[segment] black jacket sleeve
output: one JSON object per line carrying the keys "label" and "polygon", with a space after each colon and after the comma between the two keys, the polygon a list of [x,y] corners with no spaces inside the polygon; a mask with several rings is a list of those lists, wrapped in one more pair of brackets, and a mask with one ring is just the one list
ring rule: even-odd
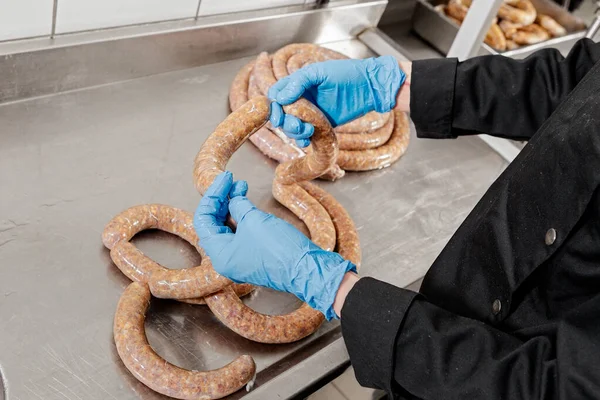
{"label": "black jacket sleeve", "polygon": [[358,382],[364,386],[386,390],[392,399],[497,400],[505,399],[518,400],[553,400],[557,392],[555,388],[556,362],[549,339],[544,337],[524,342],[483,322],[462,317],[431,304],[419,294],[370,278],[359,280],[346,299],[342,312],[342,327],[345,340]]}
{"label": "black jacket sleeve", "polygon": [[485,56],[473,58],[460,63],[455,59],[442,59],[418,61],[413,63],[411,89],[411,117],[417,128],[418,136],[424,138],[454,138],[462,135],[485,134],[518,140],[528,140],[600,58],[600,44],[584,38],[578,42],[566,58],[554,49],[541,50],[522,60],[516,60],[501,56]]}

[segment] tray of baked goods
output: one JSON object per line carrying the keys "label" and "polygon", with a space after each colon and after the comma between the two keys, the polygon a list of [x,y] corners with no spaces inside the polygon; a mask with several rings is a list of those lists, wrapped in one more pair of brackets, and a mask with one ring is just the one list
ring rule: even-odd
{"label": "tray of baked goods", "polygon": [[[586,26],[582,20],[550,0],[504,0],[486,35],[479,54],[503,54],[517,58],[525,57],[534,51],[544,47],[555,47],[564,52],[568,52],[574,42],[585,36]],[[413,29],[416,33],[442,53],[447,54],[473,0],[418,0],[413,19]]]}

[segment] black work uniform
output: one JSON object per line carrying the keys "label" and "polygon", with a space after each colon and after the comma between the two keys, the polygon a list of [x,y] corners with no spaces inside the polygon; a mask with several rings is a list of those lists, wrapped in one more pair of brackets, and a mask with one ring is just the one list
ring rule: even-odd
{"label": "black work uniform", "polygon": [[384,389],[395,399],[458,400],[600,399],[600,189],[600,49],[600,45],[588,40],[579,41],[566,59],[554,50],[543,50],[520,62],[500,56],[484,56],[460,63],[452,59],[413,62],[411,96],[411,115],[420,138],[448,138],[479,133],[530,141],[494,183],[447,244],[424,278],[420,295],[371,278],[361,278],[349,294],[341,313],[343,334],[358,381],[365,386]]}

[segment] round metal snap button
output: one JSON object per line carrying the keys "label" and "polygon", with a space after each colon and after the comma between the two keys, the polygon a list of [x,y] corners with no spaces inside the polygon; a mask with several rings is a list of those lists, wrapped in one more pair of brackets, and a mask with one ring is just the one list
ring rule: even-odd
{"label": "round metal snap button", "polygon": [[545,238],[545,244],[549,246],[551,245],[555,242],[557,237],[557,233],[555,229],[554,228],[550,228],[546,233]]}
{"label": "round metal snap button", "polygon": [[500,313],[502,309],[502,304],[500,300],[499,299],[495,299],[492,305],[492,310],[494,315],[496,315]]}

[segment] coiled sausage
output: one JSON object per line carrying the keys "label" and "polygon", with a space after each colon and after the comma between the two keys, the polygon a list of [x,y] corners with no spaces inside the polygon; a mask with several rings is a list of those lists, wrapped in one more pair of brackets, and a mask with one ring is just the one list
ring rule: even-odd
{"label": "coiled sausage", "polygon": [[118,354],[128,370],[139,380],[147,386],[160,393],[177,399],[194,400],[220,399],[240,389],[253,379],[256,369],[253,359],[247,355],[241,356],[229,364],[219,369],[207,372],[193,371],[182,369],[166,361],[156,354],[147,341],[144,324],[145,316],[150,300],[150,291],[147,285],[137,282],[133,282],[124,291],[119,301],[114,319],[113,333]]}

